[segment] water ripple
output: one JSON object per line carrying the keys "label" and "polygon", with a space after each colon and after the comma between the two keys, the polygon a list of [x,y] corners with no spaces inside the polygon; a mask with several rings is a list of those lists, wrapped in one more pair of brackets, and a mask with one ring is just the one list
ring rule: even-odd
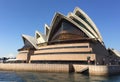
{"label": "water ripple", "polygon": [[119,82],[120,80],[120,75],[118,76],[105,77],[99,76],[91,76],[79,74],[73,73],[72,74],[66,73],[48,73],[32,72],[21,72],[5,71],[0,71],[0,82]]}

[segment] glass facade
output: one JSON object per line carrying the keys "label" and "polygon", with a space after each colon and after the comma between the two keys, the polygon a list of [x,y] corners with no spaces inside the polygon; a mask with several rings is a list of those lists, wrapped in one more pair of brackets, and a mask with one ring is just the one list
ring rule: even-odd
{"label": "glass facade", "polygon": [[88,38],[88,36],[83,32],[75,26],[70,23],[66,21],[62,21],[60,25],[58,25],[58,30],[56,27],[57,31],[55,31],[53,37],[52,36],[51,41],[55,41],[64,40],[72,40],[77,39]]}

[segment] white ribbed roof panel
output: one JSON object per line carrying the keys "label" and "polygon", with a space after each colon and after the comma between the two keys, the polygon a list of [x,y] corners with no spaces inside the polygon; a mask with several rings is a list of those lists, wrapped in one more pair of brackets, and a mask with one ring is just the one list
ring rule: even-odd
{"label": "white ribbed roof panel", "polygon": [[[41,33],[42,32],[36,31],[35,34],[36,39],[38,43],[42,43],[46,42],[46,36]],[[37,37],[37,33],[40,37],[38,39]]]}
{"label": "white ribbed roof panel", "polygon": [[108,49],[111,51],[117,56],[120,57],[120,51],[113,49]]}
{"label": "white ribbed roof panel", "polygon": [[[38,49],[37,44],[36,46],[37,42],[36,39],[34,37],[27,35],[22,35],[23,40],[24,42],[24,38],[25,39],[31,43],[31,45],[32,45],[37,49]],[[25,42],[24,43],[25,45]]]}
{"label": "white ribbed roof panel", "polygon": [[46,37],[48,36],[50,28],[47,24],[45,24],[44,29],[45,29],[45,33]]}
{"label": "white ribbed roof panel", "polygon": [[[70,19],[72,17],[84,25],[86,30],[89,30],[90,33],[93,33],[91,34],[97,38],[99,37],[97,35],[92,28],[84,21],[76,15],[73,13],[69,13],[68,16]],[[84,28],[84,27],[83,26],[83,28]]]}
{"label": "white ribbed roof panel", "polygon": [[74,10],[75,15],[78,11],[82,16],[84,16],[85,17],[87,21],[91,24],[93,28],[99,37],[98,40],[99,38],[100,42],[104,41],[102,39],[102,37],[98,29],[94,23],[88,15],[79,8],[77,6]]}

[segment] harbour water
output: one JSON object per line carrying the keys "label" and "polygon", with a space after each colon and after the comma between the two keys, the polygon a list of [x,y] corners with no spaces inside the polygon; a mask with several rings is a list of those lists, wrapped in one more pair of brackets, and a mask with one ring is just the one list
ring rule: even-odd
{"label": "harbour water", "polygon": [[100,76],[91,76],[79,74],[73,73],[74,74],[64,73],[47,73],[31,72],[21,72],[5,71],[0,71],[0,82],[120,82],[120,75],[106,77]]}

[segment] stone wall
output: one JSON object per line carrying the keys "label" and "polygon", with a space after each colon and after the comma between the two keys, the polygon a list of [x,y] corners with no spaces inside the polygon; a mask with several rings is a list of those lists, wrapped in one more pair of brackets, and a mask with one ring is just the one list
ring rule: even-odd
{"label": "stone wall", "polygon": [[26,61],[28,56],[29,51],[27,50],[22,50],[24,51],[19,51],[19,52],[16,58],[19,60],[23,60]]}
{"label": "stone wall", "polygon": [[78,72],[80,73],[85,70],[88,69],[89,71],[88,70],[89,75],[94,75],[105,76],[117,74],[120,74],[120,66],[114,65],[110,66],[100,65],[82,65],[72,64],[74,65],[70,64],[27,64],[23,63],[19,64],[21,63],[17,64],[3,63],[1,63],[0,66],[0,71],[4,70],[5,71],[26,71],[41,72],[60,72],[58,73],[67,72],[65,73],[74,72]]}
{"label": "stone wall", "polygon": [[57,61],[55,60],[60,61],[62,60],[63,62],[64,60],[67,61],[65,60],[72,61],[83,61],[81,60],[86,61],[87,61],[87,57],[91,57],[92,62],[94,59],[95,61],[95,54],[59,54],[55,55],[57,54],[53,55],[49,54],[47,55],[32,55],[31,57],[31,61],[34,60],[39,60],[46,61],[44,60],[48,61],[52,61],[50,60],[54,61],[52,60]]}
{"label": "stone wall", "polygon": [[0,70],[11,71],[31,71],[44,72],[70,72],[72,69],[71,70],[69,66],[71,65],[65,64],[23,64],[25,63],[17,64],[12,64],[8,63],[2,64],[1,62],[0,66]]}
{"label": "stone wall", "polygon": [[92,75],[99,75],[106,76],[111,75],[120,74],[120,66],[114,65],[108,66],[100,65],[94,66],[96,65],[92,66],[93,65],[89,66],[89,74]]}

